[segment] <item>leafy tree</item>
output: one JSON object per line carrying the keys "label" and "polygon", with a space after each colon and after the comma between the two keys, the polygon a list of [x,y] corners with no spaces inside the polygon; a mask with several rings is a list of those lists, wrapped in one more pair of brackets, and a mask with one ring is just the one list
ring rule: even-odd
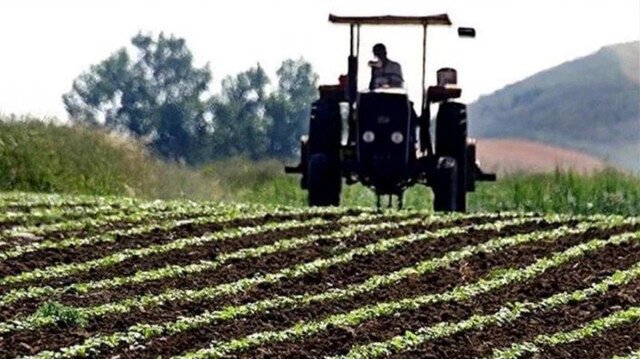
{"label": "leafy tree", "polygon": [[228,77],[223,80],[221,95],[212,97],[210,101],[210,110],[212,114],[212,157],[225,157],[247,155],[254,160],[265,156],[267,127],[265,113],[265,102],[267,98],[266,87],[270,82],[263,68],[259,65],[233,77]]}
{"label": "leafy tree", "polygon": [[307,130],[311,104],[317,96],[317,82],[318,76],[313,72],[311,64],[302,59],[284,61],[277,72],[278,80],[277,90],[270,95],[266,105],[266,112],[271,121],[267,132],[268,148],[268,153],[270,157],[284,158],[293,156],[299,148],[299,139]]}
{"label": "leafy tree", "polygon": [[285,60],[277,72],[278,80],[277,88],[268,94],[266,89],[270,82],[263,68],[259,65],[235,76],[226,78],[223,82],[221,95],[213,98],[210,107],[213,114],[212,138],[213,148],[213,157],[225,157],[243,155],[256,159],[267,157],[276,158],[285,158],[294,155],[299,148],[299,137],[306,132],[311,104],[316,95],[317,76],[309,63],[300,58],[299,60]]}
{"label": "leafy tree", "polygon": [[75,80],[71,91],[62,97],[68,113],[73,121],[91,125],[98,125],[117,130],[125,130],[147,140],[151,148],[167,158],[193,160],[189,157],[204,123],[203,115],[205,109],[200,98],[207,89],[211,76],[208,66],[201,68],[194,67],[192,54],[187,47],[184,40],[173,36],[167,37],[162,33],[156,38],[139,34],[130,41],[137,51],[134,61],[124,47],[99,64],[93,66]]}
{"label": "leafy tree", "polygon": [[156,38],[140,34],[132,38],[131,42],[135,50],[134,56],[123,48],[82,74],[75,80],[71,91],[62,97],[70,119],[76,122],[130,133],[144,140],[152,150],[169,159],[182,160],[195,164],[218,158],[241,156],[257,159],[268,157],[287,158],[298,152],[298,142],[301,135],[306,132],[311,103],[316,95],[317,76],[309,63],[302,59],[284,61],[277,72],[277,86],[269,91],[270,80],[260,64],[241,73],[223,80],[221,93],[204,99],[211,77],[208,67],[194,68],[192,56],[183,39],[161,34]]}

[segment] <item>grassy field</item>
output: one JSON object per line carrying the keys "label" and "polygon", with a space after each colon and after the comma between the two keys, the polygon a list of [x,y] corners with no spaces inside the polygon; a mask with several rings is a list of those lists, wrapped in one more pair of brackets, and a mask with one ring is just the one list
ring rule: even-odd
{"label": "grassy field", "polygon": [[[124,137],[84,128],[47,124],[31,119],[4,118],[0,123],[0,190],[127,196],[139,198],[214,200],[296,206],[306,206],[306,193],[299,188],[299,177],[283,174],[283,162],[272,160],[257,163],[241,159],[231,159],[217,162],[195,169],[176,163],[164,163],[148,153],[142,145]],[[606,170],[589,175],[558,171],[548,174],[513,174],[505,176],[495,183],[479,184],[476,193],[469,195],[469,208],[473,211],[513,210],[589,214],[595,213],[640,214],[640,177],[614,170]],[[343,204],[349,206],[374,206],[374,195],[367,189],[357,185],[343,187]],[[419,209],[431,209],[431,190],[424,187],[414,187],[406,193],[405,202],[407,207]]]}
{"label": "grassy field", "polygon": [[[635,175],[609,170],[587,175],[557,171],[546,175],[511,174],[494,183],[481,184],[469,198],[472,214],[431,214],[431,193],[427,188],[414,187],[406,195],[407,211],[375,211],[372,192],[360,186],[344,187],[343,208],[307,208],[305,194],[298,186],[299,177],[284,175],[281,161],[252,162],[235,158],[196,168],[159,161],[133,140],[84,128],[29,122],[0,122],[0,358],[31,359],[92,358],[266,359],[307,357],[341,359],[448,357],[500,359],[515,358],[603,357],[638,358],[640,350],[640,179]],[[154,198],[179,199],[174,201],[146,201]]]}
{"label": "grassy field", "polygon": [[149,198],[178,198],[213,199],[220,190],[196,171],[190,170],[179,164],[171,164],[160,161],[146,151],[142,145],[124,136],[94,129],[43,122],[37,119],[26,117],[0,117],[0,190],[10,190],[78,194],[115,195]]}
{"label": "grassy field", "polygon": [[196,359],[215,358],[262,359],[318,358],[347,359],[392,358],[528,358],[609,358],[616,355],[633,359],[640,349],[640,217],[609,215],[541,215],[524,212],[488,212],[436,215],[423,211],[376,211],[369,208],[300,208],[179,201],[166,202],[82,196],[3,193],[0,198],[0,292],[0,358],[41,359],[84,358]]}
{"label": "grassy field", "polygon": [[[635,215],[640,214],[640,177],[610,169],[588,175],[559,171],[547,174],[512,174],[504,176],[494,183],[479,183],[476,192],[469,194],[469,208],[473,211],[492,211],[509,210],[588,214],[593,213],[614,213]],[[275,161],[256,163],[235,159],[211,165],[202,172],[222,187],[226,187],[222,200],[253,202],[267,204],[282,204],[294,206],[305,206],[307,193],[299,188],[299,177],[282,174],[282,163]],[[343,187],[343,204],[349,206],[375,206],[375,195],[368,189],[359,185]],[[423,186],[417,186],[408,190],[404,197],[407,208],[428,209],[432,207],[432,194],[430,189]]]}

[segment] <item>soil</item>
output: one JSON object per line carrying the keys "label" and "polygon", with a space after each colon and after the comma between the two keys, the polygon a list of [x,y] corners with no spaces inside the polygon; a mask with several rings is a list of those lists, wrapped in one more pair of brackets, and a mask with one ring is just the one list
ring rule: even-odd
{"label": "soil", "polygon": [[[466,225],[472,220],[460,220],[449,224],[435,223],[425,226],[419,224],[392,230],[386,230],[368,233],[361,233],[351,238],[340,238],[333,240],[322,240],[292,251],[287,251],[258,258],[232,261],[217,270],[174,278],[150,281],[134,285],[128,285],[110,289],[98,290],[81,294],[70,292],[60,297],[50,298],[42,298],[26,300],[0,310],[0,318],[8,318],[20,313],[27,313],[32,312],[43,302],[49,300],[56,300],[68,305],[91,306],[110,302],[145,293],[159,293],[168,288],[197,289],[229,282],[259,273],[270,272],[312,259],[322,255],[331,255],[379,240],[381,236],[386,238],[414,233],[421,228],[425,230],[433,230],[447,226]],[[236,242],[219,242],[215,244],[221,253],[230,251],[247,244],[255,246],[293,235],[301,235],[307,233],[311,233],[309,229],[299,229],[285,232],[273,232],[268,236],[263,235],[258,241],[252,242],[254,238],[246,237]],[[157,267],[157,263],[168,264],[176,254],[167,253],[159,262],[146,261],[139,259],[139,263],[148,263]],[[333,224],[328,226],[333,230],[338,229],[337,225]],[[479,222],[488,220],[483,218],[473,220]],[[202,252],[192,253],[201,257]],[[216,249],[209,246],[202,246],[211,249]],[[214,258],[216,254],[211,254],[210,258]]]}
{"label": "soil", "polygon": [[559,345],[554,347],[548,346],[543,346],[535,358],[538,359],[567,359],[578,358],[609,359],[616,355],[622,355],[630,353],[633,350],[637,350],[640,342],[640,322],[636,322],[631,324],[603,332],[598,335],[577,342]]}
{"label": "soil", "polygon": [[[170,280],[156,281],[130,287],[131,291],[123,291],[123,288],[92,292],[87,295],[67,295],[60,301],[66,305],[87,306],[105,303],[142,293],[157,293],[169,288],[193,289],[225,283],[260,273],[272,272],[319,257],[337,254],[335,249],[337,243],[341,252],[382,239],[446,227],[471,224],[471,220],[459,220],[452,223],[436,223],[425,226],[421,224],[408,226],[398,229],[361,234],[353,238],[344,238],[338,241],[321,241],[312,245],[289,252],[280,253],[259,258],[233,262],[208,275],[201,274],[182,277]],[[466,245],[486,240],[499,234],[492,230],[472,232],[468,235],[458,235],[435,240],[419,241],[420,246],[414,245],[398,247],[400,254],[396,255],[396,250],[391,250],[390,254],[363,257],[356,259],[365,263],[377,263],[380,257],[383,271],[386,266],[398,266],[396,259],[404,255],[411,255],[414,259],[418,254],[412,252],[421,247],[420,254],[429,253],[433,255]],[[67,331],[60,331],[60,328],[53,327],[48,330],[44,329],[30,333],[38,337],[45,343],[40,349],[59,346],[60,341],[53,339],[57,338],[69,345],[79,338],[74,334],[78,332],[74,327]],[[125,314],[120,318],[93,324],[81,332],[82,339],[89,333],[123,330],[138,321],[138,317],[134,314]],[[26,306],[24,301],[1,311],[4,317],[12,317],[19,313],[27,313],[35,311],[39,302],[30,301]],[[535,223],[505,228],[499,235],[505,235],[530,232],[533,227],[558,226],[558,224]],[[186,315],[185,310],[170,311],[164,306],[150,312],[158,313],[155,321],[174,320],[177,314]],[[204,308],[213,308],[214,303],[197,303],[188,305],[189,313],[197,314]],[[237,302],[229,297],[213,301],[218,305],[225,305]],[[344,281],[351,276],[348,271],[334,270],[337,275],[343,274]],[[308,285],[313,282],[313,278],[303,278],[302,282]],[[32,342],[37,339],[32,337],[28,339],[20,339],[19,342]],[[15,333],[19,337],[30,334],[26,331]],[[13,341],[11,336],[4,339],[8,343]],[[258,298],[246,297],[245,301],[254,300]],[[474,219],[475,224],[484,220]],[[374,261],[365,260],[369,257]],[[145,315],[146,311],[139,314]]]}
{"label": "soil", "polygon": [[[306,215],[285,215],[279,216],[267,215],[261,218],[218,221],[214,221],[210,223],[200,224],[187,223],[168,230],[157,229],[141,235],[117,236],[115,242],[107,242],[61,249],[50,249],[27,253],[21,256],[2,261],[0,265],[0,276],[13,275],[26,271],[64,263],[82,262],[108,255],[124,249],[137,248],[166,243],[180,238],[198,236],[230,228],[252,226],[257,226],[276,221],[282,221],[294,219],[305,220],[313,217]],[[327,215],[327,219],[334,220],[338,217]],[[138,223],[134,226],[140,226],[145,224]],[[187,216],[179,219],[187,219],[191,217]]]}
{"label": "soil", "polygon": [[[227,305],[238,305],[279,295],[312,294],[361,282],[374,275],[388,273],[469,245],[477,244],[495,237],[555,228],[560,224],[532,223],[504,228],[501,232],[486,230],[405,244],[381,254],[357,257],[352,260],[300,278],[259,286],[233,296],[222,296],[197,302],[169,302],[157,307],[134,309],[126,314],[114,314],[91,320],[85,327],[58,325],[0,335],[0,358],[28,355],[80,343],[91,336],[121,331],[137,323],[159,323],[218,309]],[[517,245],[492,254],[476,255],[425,275],[410,277],[371,292],[336,301],[277,309],[151,340],[141,345],[104,348],[91,358],[147,358],[168,357],[206,347],[212,341],[224,341],[267,330],[281,330],[301,321],[320,319],[329,315],[347,312],[365,305],[448,291],[457,286],[472,283],[496,270],[526,266],[539,259],[593,238],[605,239],[614,234],[639,230],[640,226],[623,226],[608,230],[590,230],[583,234]],[[443,321],[453,322],[466,319],[473,314],[491,314],[506,303],[516,301],[536,301],[562,291],[571,291],[586,287],[610,275],[617,269],[625,269],[640,261],[640,243],[634,242],[605,248],[550,270],[530,280],[512,285],[456,303],[438,303],[387,317],[376,318],[351,328],[333,327],[310,338],[266,345],[229,356],[235,358],[315,358],[346,353],[355,345],[384,340]],[[57,297],[20,301],[0,310],[0,319],[6,320],[18,314],[32,314],[44,301],[57,301],[70,306],[92,306],[149,293],[159,293],[169,288],[200,289],[278,270],[322,257],[329,257],[379,240],[408,234],[489,221],[485,218],[474,218],[446,224],[418,224],[397,229],[358,234],[352,237],[318,241],[292,250],[250,259],[232,261],[213,271],[80,294],[69,292]],[[469,331],[427,343],[408,352],[395,354],[391,358],[465,358],[486,356],[494,349],[533,338],[539,334],[570,330],[592,320],[640,303],[640,280],[579,303],[570,303],[557,309],[525,315],[509,325]],[[183,265],[213,258],[220,254],[271,243],[284,238],[326,233],[339,229],[338,215],[325,215],[330,223],[312,228],[277,230],[141,258],[133,258],[107,268],[57,279],[20,284],[13,289],[33,285],[63,286],[72,283],[122,276],[171,264]],[[227,228],[288,220],[291,216],[267,216],[253,221],[240,220],[204,225],[185,225],[172,230],[119,238],[114,242],[27,254],[0,264],[0,275],[8,275],[56,264],[86,261],[128,248],[140,248],[189,236],[197,236]],[[640,341],[640,323],[634,323],[575,343],[546,348],[534,358],[603,358],[628,352]],[[311,215],[300,215],[300,219],[310,219]],[[0,292],[13,288],[6,285]]]}
{"label": "soil", "polygon": [[[610,247],[594,256],[571,262],[557,270],[551,271],[533,280],[489,293],[467,302],[459,303],[441,303],[399,315],[381,318],[361,324],[356,328],[333,328],[322,334],[299,342],[278,344],[261,347],[266,354],[257,358],[301,358],[306,353],[314,353],[314,356],[336,355],[346,353],[353,345],[389,339],[397,335],[401,335],[407,330],[413,330],[445,321],[449,322],[462,320],[474,314],[491,314],[507,302],[540,299],[561,291],[572,291],[586,286],[612,273],[613,268],[626,268],[640,260],[640,243],[630,246]],[[465,350],[469,348],[470,339],[466,336],[455,336],[446,340],[460,339],[454,343],[434,342],[417,351],[418,355],[403,353],[398,358],[414,357],[419,358],[429,357],[466,358],[468,355],[455,355],[455,350]],[[243,358],[256,357],[248,352],[238,357]],[[438,351],[447,348],[447,354]],[[484,335],[488,330],[478,331]],[[486,340],[494,337],[482,336]],[[635,282],[635,289],[640,284]],[[198,337],[203,336],[200,331]]]}

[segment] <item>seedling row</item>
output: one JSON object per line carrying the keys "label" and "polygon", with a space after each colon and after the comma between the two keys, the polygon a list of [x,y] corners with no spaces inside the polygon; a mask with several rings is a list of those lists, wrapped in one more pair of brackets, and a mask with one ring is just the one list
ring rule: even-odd
{"label": "seedling row", "polygon": [[365,358],[481,357],[490,358],[561,357],[563,352],[586,357],[637,357],[640,307],[640,217],[541,215],[529,213],[482,213],[439,215],[417,211],[376,211],[364,208],[285,208],[235,204],[145,201],[115,198],[9,193],[0,195],[0,327],[0,357],[5,358],[285,358],[298,357]]}

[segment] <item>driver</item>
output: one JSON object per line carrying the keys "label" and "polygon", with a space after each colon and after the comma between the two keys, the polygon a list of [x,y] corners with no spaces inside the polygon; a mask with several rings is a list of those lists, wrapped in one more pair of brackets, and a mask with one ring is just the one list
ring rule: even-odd
{"label": "driver", "polygon": [[371,90],[390,87],[397,88],[403,88],[404,83],[401,66],[400,64],[387,58],[386,46],[380,42],[373,47],[373,53],[376,58],[376,60],[368,62],[372,69],[372,73],[369,88]]}

